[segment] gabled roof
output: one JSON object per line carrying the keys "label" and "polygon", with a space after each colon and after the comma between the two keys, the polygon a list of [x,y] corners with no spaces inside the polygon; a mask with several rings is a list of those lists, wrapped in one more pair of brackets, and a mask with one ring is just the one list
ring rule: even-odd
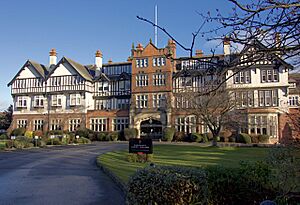
{"label": "gabled roof", "polygon": [[[246,53],[248,49],[252,47],[260,49],[264,50],[263,49],[267,50],[268,49],[263,43],[258,40],[252,40],[250,44],[250,45],[245,46],[241,52],[239,53]],[[271,55],[283,65],[284,65],[289,69],[293,69],[293,66],[285,61],[279,56],[273,53],[270,53],[270,55]],[[237,54],[237,56],[236,60],[239,59]]]}
{"label": "gabled roof", "polygon": [[47,70],[45,66],[36,62],[32,60],[27,60],[25,63],[14,77],[8,84],[7,86],[9,86],[13,84],[13,83],[20,74],[25,68],[25,67],[29,67],[30,66],[39,74],[42,79],[45,79],[47,74]]}
{"label": "gabled roof", "polygon": [[64,56],[50,72],[49,71],[48,78],[50,77],[50,76],[60,64],[67,63],[83,78],[86,80],[91,81],[92,81],[92,77],[89,72],[87,68],[84,66],[76,62],[69,58],[65,57]]}
{"label": "gabled roof", "polygon": [[110,81],[110,80],[105,74],[101,72],[100,75],[95,78],[95,81]]}

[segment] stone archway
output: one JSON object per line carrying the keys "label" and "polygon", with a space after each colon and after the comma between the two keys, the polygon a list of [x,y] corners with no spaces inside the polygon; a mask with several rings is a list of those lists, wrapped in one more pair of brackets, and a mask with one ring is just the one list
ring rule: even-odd
{"label": "stone archway", "polygon": [[161,122],[161,121],[154,119],[150,118],[150,119],[142,121],[140,124],[140,137],[149,137],[153,139],[160,139],[162,136],[162,132],[163,126]]}

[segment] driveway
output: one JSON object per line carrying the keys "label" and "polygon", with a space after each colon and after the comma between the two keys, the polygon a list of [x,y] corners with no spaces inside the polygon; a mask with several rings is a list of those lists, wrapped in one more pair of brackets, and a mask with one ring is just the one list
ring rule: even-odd
{"label": "driveway", "polygon": [[66,205],[71,204],[89,204],[114,205],[125,204],[124,200],[124,196],[120,189],[96,166],[96,158],[98,155],[112,150],[123,149],[127,149],[127,143],[96,143],[89,145],[71,146],[57,147],[10,152],[0,152],[0,204],[13,204],[28,204],[32,205],[39,204],[53,204],[57,205],[62,204]]}

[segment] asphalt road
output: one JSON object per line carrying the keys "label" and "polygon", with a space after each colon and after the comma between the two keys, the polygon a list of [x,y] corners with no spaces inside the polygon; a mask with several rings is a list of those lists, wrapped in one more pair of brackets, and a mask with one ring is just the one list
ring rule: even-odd
{"label": "asphalt road", "polygon": [[123,143],[95,143],[97,144],[74,146],[57,147],[9,152],[0,152],[0,204],[9,205],[21,204],[40,205],[44,204],[63,205],[89,204],[110,205],[116,205],[125,204],[124,196],[120,189],[96,166],[96,156],[109,151],[123,148],[127,148],[128,145]]}

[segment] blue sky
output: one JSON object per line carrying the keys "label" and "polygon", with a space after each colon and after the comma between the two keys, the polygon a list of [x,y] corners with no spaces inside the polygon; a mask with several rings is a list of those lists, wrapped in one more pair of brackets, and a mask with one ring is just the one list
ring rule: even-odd
{"label": "blue sky", "polygon": [[[154,5],[158,5],[158,17],[159,24],[167,29],[177,40],[186,45],[189,46],[191,42],[191,33],[197,30],[202,21],[197,12],[204,13],[218,9],[228,12],[231,4],[225,0],[193,0],[189,1],[175,0],[170,1],[162,0],[104,0],[53,0],[49,1],[43,0],[13,0],[9,1],[0,1],[0,23],[1,27],[0,40],[0,110],[6,109],[11,102],[10,90],[6,85],[14,76],[26,61],[27,59],[31,59],[43,64],[48,64],[48,55],[51,48],[56,48],[59,60],[62,56],[66,56],[82,64],[90,64],[94,63],[94,53],[99,48],[103,53],[104,62],[111,58],[114,62],[125,61],[129,55],[132,43],[138,43],[147,44],[151,37],[154,41],[153,27],[137,19],[136,15],[151,19],[154,19]],[[204,38],[198,37],[194,48],[203,50],[207,54],[216,43],[207,43]],[[162,32],[158,32],[158,47],[165,47],[168,38]],[[177,52],[177,56],[188,55],[178,47]],[[207,24],[204,29],[215,26]]]}

